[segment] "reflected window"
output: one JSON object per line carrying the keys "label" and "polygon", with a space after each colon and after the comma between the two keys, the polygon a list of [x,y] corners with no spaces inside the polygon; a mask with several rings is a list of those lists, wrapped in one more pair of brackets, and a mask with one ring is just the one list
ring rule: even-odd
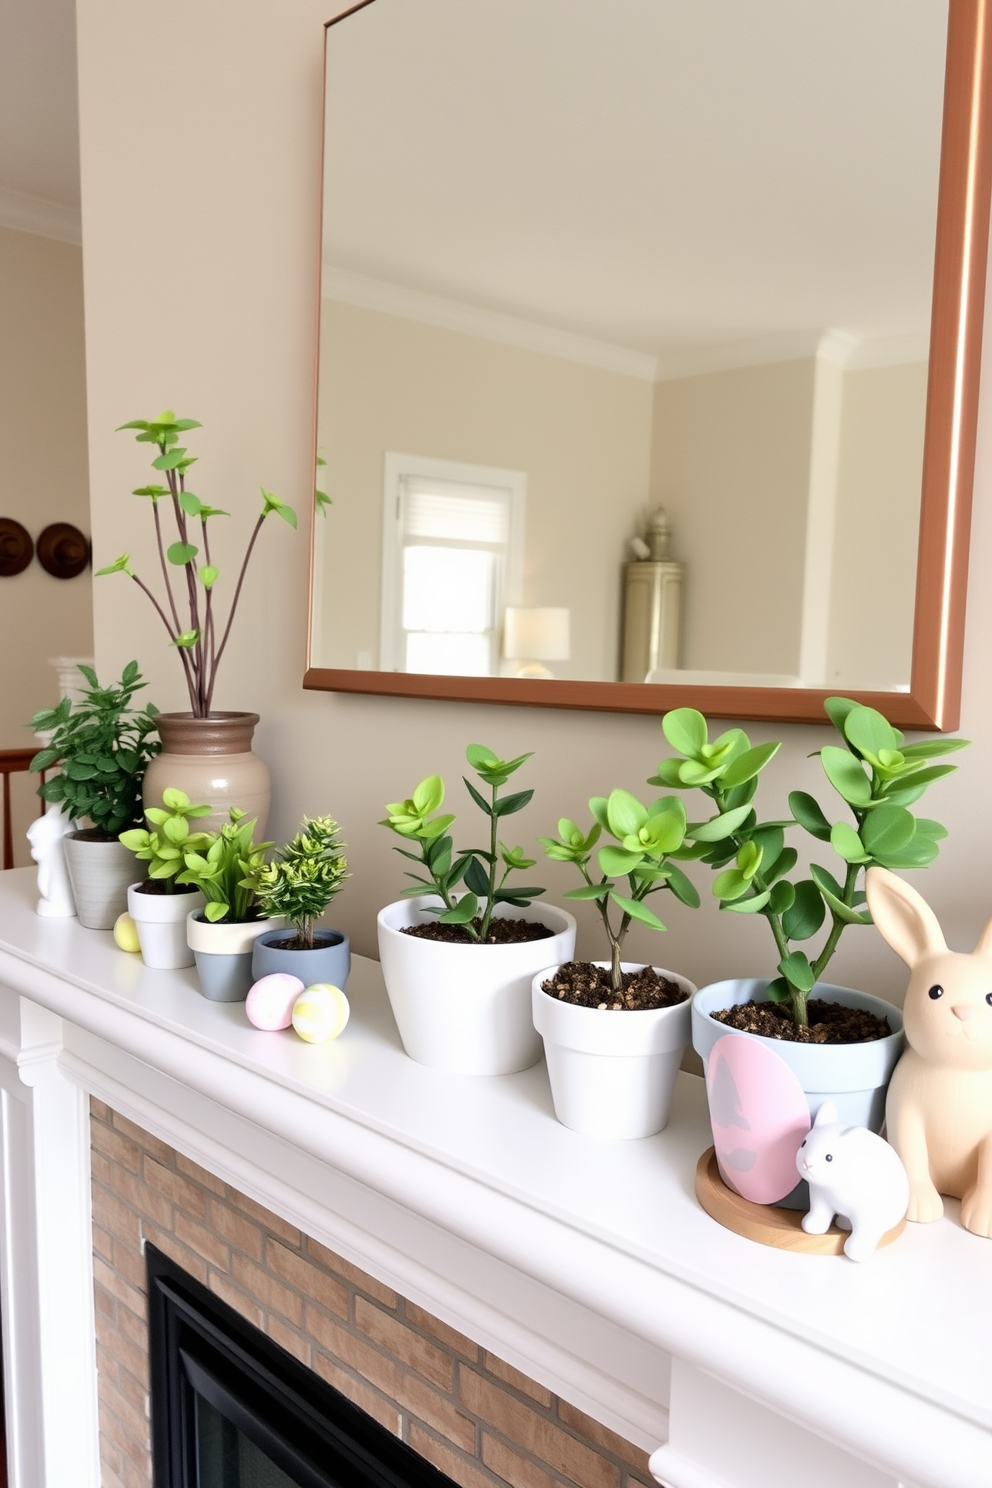
{"label": "reflected window", "polygon": [[386,519],[383,550],[383,592],[398,599],[383,606],[383,666],[397,671],[469,676],[498,675],[502,616],[519,585],[519,554],[522,544],[524,477],[520,474],[390,454],[386,471]]}

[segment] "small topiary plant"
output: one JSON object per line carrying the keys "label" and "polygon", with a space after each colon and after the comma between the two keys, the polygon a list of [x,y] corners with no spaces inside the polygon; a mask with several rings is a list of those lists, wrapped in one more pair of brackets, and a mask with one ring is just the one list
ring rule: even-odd
{"label": "small topiary plant", "polygon": [[296,948],[313,949],[315,921],[323,914],[349,874],[337,823],[329,816],[313,819],[304,817],[298,835],[278,853],[276,860],[262,868],[258,876],[257,900],[265,917],[285,917],[296,929]]}
{"label": "small topiary plant", "polygon": [[139,826],[142,820],[142,783],[148,763],[161,749],[156,722],[157,708],[151,703],[141,710],[131,708],[133,695],[144,687],[136,660],[127,664],[117,685],[101,688],[94,670],[85,664],[78,667],[89,685],[81,702],[64,697],[55,708],[38,711],[27,726],[37,733],[53,733],[50,742],[33,756],[30,771],[48,770],[60,763],[61,772],[40,786],[37,793],[45,801],[60,806],[66,817],[83,825],[88,818],[95,834],[106,840],[115,840],[124,829]]}

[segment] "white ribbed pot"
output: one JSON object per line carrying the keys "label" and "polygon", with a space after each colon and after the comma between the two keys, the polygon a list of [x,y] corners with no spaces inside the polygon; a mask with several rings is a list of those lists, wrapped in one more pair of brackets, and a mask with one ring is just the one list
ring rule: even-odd
{"label": "white ribbed pot", "polygon": [[170,970],[182,969],[194,964],[193,954],[187,945],[186,921],[189,911],[203,908],[205,901],[201,891],[182,886],[170,894],[151,894],[139,892],[140,884],[131,884],[127,892],[127,910],[135,924],[143,960],[150,968]]}
{"label": "white ribbed pot", "polygon": [[133,853],[117,840],[91,838],[73,831],[63,837],[63,850],[80,924],[87,928],[102,930],[112,929],[117,919],[127,908],[129,884],[133,883],[135,873],[144,874],[145,864],[136,861]]}
{"label": "white ribbed pot", "polygon": [[[582,1007],[546,993],[541,986],[559,969],[555,965],[535,975],[532,985],[532,1019],[544,1042],[555,1113],[561,1124],[586,1136],[619,1139],[636,1139],[656,1134],[667,1125],[676,1077],[691,1028],[691,999],[697,988],[683,976],[661,968],[654,968],[659,974],[676,982],[687,994],[685,1001],[670,1007],[637,1011]],[[644,963],[621,963],[623,972],[642,971]]]}
{"label": "white ribbed pot", "polygon": [[282,928],[286,923],[282,918],[259,919],[239,922],[208,922],[201,908],[190,911],[186,919],[186,940],[195,960],[202,995],[209,1000],[221,1002],[245,1001],[253,983],[252,958],[255,939],[266,931]]}
{"label": "white ribbed pot", "polygon": [[510,945],[452,944],[421,939],[400,933],[404,927],[433,920],[425,906],[438,903],[432,895],[399,900],[380,911],[377,923],[381,967],[393,1012],[406,1053],[417,1062],[436,1069],[470,1075],[500,1075],[528,1068],[539,1060],[542,1046],[531,1017],[531,983],[540,967],[573,958],[576,926],[571,914],[549,904],[534,904],[525,909],[508,907],[501,913],[510,918],[544,922],[554,933],[550,938]]}

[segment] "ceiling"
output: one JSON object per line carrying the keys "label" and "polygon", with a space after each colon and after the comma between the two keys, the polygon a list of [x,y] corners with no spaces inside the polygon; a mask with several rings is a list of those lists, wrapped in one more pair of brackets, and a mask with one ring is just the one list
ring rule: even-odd
{"label": "ceiling", "polygon": [[31,196],[79,210],[79,171],[75,12],[74,0],[0,0],[0,221],[4,195]]}
{"label": "ceiling", "polygon": [[572,0],[376,0],[329,30],[324,262],[347,279],[536,322],[675,363],[733,345],[797,346],[840,331],[853,343],[884,339],[925,350],[930,307],[947,0]]}

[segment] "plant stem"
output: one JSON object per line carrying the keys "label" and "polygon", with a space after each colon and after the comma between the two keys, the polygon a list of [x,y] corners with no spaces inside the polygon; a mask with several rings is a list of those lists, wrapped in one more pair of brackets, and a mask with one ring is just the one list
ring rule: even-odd
{"label": "plant stem", "polygon": [[[175,634],[164,611],[153,593],[148,587],[136,574],[131,574],[132,579],[147,596],[150,600],[163,622],[171,641],[175,641]],[[195,714],[195,693],[193,680],[187,658],[183,648],[177,648],[183,665],[192,707]]]}
{"label": "plant stem", "polygon": [[487,941],[494,908],[494,898],[496,887],[498,818],[496,814],[498,787],[493,784],[490,823],[490,857],[487,899],[480,931],[480,939],[483,943]]}
{"label": "plant stem", "polygon": [[205,710],[201,716],[209,716],[217,670],[227,643],[251,554],[265,518],[264,511],[258,518],[247,547],[238,579],[227,623],[220,646],[213,661],[206,694]]}

